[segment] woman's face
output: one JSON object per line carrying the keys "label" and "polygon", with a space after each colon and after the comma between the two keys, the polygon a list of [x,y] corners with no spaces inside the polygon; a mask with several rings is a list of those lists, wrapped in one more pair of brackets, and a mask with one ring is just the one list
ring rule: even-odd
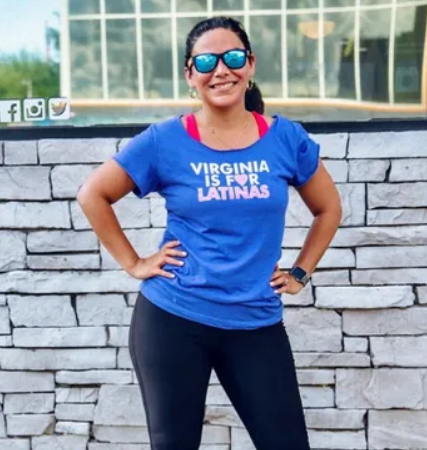
{"label": "woman's face", "polygon": [[[201,73],[197,71],[191,57],[188,63],[192,70],[185,68],[185,74],[189,87],[195,89],[202,101],[210,104],[216,107],[229,107],[244,101],[244,97],[249,80],[253,77],[255,70],[255,56],[248,57],[245,65],[240,69],[229,69],[220,58],[217,67],[211,72],[207,73]],[[226,29],[216,29],[204,33],[196,42],[193,49],[192,57],[202,53],[222,53],[232,49],[240,49],[245,50],[243,43],[235,33]]]}

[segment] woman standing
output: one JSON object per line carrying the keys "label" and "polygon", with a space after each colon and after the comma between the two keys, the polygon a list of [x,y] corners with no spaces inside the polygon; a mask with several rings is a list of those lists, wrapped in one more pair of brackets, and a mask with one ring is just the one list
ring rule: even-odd
{"label": "woman standing", "polygon": [[[95,171],[78,192],[78,201],[101,242],[128,274],[143,281],[133,314],[129,339],[131,357],[141,388],[153,450],[197,450],[200,444],[207,388],[213,368],[258,450],[308,450],[309,446],[292,353],[282,319],[281,293],[297,294],[306,284],[338,228],[341,217],[340,199],[335,186],[319,158],[319,146],[311,140],[302,127],[280,116],[264,117],[261,94],[251,81],[255,73],[256,60],[246,33],[240,23],[230,18],[217,17],[200,22],[189,33],[186,43],[185,74],[191,93],[201,99],[202,107],[196,114],[170,119],[151,126],[132,140],[125,148]],[[131,191],[141,198],[155,191],[166,199],[167,227],[159,251],[148,258],[140,258],[125,236],[111,206]],[[290,184],[295,187],[315,218],[302,250],[289,273],[280,271],[278,267]]]}

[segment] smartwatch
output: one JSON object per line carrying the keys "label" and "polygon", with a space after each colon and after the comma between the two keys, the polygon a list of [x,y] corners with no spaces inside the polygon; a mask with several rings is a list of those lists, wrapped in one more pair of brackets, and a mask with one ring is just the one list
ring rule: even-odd
{"label": "smartwatch", "polygon": [[300,283],[305,287],[309,281],[310,277],[305,270],[300,267],[296,266],[289,271],[289,275],[291,275],[296,281]]}

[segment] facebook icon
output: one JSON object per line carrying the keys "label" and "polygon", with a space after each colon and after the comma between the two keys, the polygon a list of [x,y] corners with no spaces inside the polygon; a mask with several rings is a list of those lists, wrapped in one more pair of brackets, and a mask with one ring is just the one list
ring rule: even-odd
{"label": "facebook icon", "polygon": [[0,102],[0,123],[10,123],[19,122],[22,120],[21,105],[20,100],[5,100]]}

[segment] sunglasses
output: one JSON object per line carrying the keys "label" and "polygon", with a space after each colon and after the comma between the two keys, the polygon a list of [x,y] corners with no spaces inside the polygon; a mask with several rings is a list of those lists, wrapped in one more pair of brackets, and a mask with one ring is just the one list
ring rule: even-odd
{"label": "sunglasses", "polygon": [[[203,53],[193,56],[192,59],[195,68],[199,73],[203,73],[205,74],[213,71],[217,66],[220,59],[230,70],[235,70],[243,68],[246,64],[247,58],[250,54],[250,50],[238,49],[232,49],[222,53]],[[189,67],[191,70],[191,65]]]}

